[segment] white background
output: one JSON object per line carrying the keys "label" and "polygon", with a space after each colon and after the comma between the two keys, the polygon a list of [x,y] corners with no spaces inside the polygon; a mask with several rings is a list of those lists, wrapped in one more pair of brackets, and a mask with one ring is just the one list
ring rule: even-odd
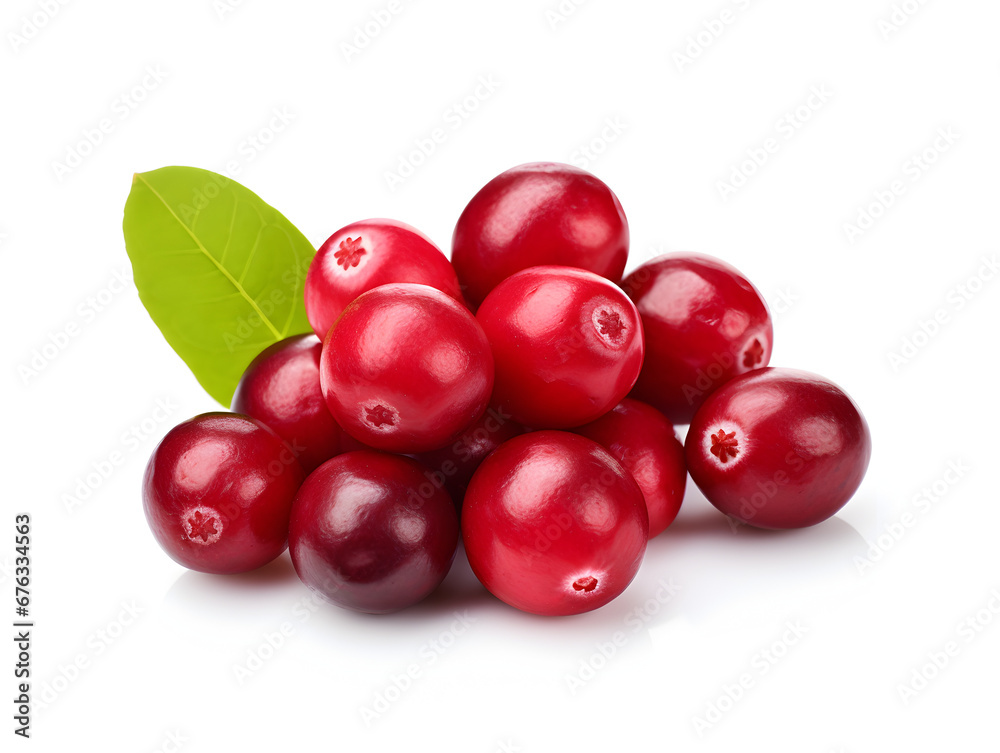
{"label": "white background", "polygon": [[[38,701],[27,748],[46,751],[397,750],[472,751],[740,750],[837,751],[997,749],[997,671],[1000,649],[996,404],[997,282],[983,260],[996,260],[1000,115],[999,5],[989,0],[908,0],[891,27],[892,0],[643,2],[526,2],[399,1],[387,27],[366,43],[362,26],[389,3],[247,0],[224,14],[212,0],[55,2],[8,0],[0,14],[3,118],[0,238],[4,295],[2,613],[11,616],[14,513],[33,515],[33,693]],[[868,478],[839,516],[813,529],[777,535],[732,530],[691,486],[677,524],[651,544],[643,567],[626,593],[603,610],[576,618],[542,619],[508,609],[479,588],[461,555],[443,588],[427,602],[394,616],[370,617],[312,604],[286,558],[251,576],[216,577],[186,572],[158,549],[144,522],[138,488],[147,456],[172,424],[216,407],[160,336],[131,288],[112,281],[129,270],[120,225],[132,173],[177,163],[221,170],[235,159],[238,179],[294,221],[316,245],[350,220],[386,215],[417,225],[447,250],[455,219],[474,192],[502,169],[533,160],[575,161],[604,179],[620,196],[633,230],[630,269],[666,249],[717,254],[747,273],[773,306],[776,333],[773,363],[813,370],[841,384],[867,412],[875,447]],[[447,136],[399,185],[386,178],[438,126]],[[844,229],[896,181],[903,190],[860,237]],[[734,193],[720,188],[742,165],[770,137],[773,154]],[[950,641],[955,654],[914,697],[899,692]],[[66,501],[114,451],[123,459],[72,512]],[[33,376],[24,367],[73,323],[78,333]],[[5,640],[2,698],[14,697],[10,637]],[[111,130],[91,149],[80,142],[105,117]],[[946,313],[932,338],[920,330],[941,309]],[[385,696],[395,700],[368,725],[364,718]],[[275,109],[287,113],[284,130],[268,133]],[[248,677],[236,677],[254,655],[267,659]],[[13,708],[7,700],[2,735],[11,740]],[[453,633],[456,611],[472,624]]]}

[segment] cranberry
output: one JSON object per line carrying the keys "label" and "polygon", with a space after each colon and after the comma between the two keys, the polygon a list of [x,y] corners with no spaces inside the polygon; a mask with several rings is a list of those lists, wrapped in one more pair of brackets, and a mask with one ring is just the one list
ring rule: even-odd
{"label": "cranberry", "polygon": [[256,569],[276,558],[286,548],[291,504],[305,473],[280,437],[259,421],[240,414],[205,413],[174,427],[155,448],[146,468],[143,483],[143,501],[146,518],[157,541],[170,557],[187,568],[212,573],[238,573]]}
{"label": "cranberry", "polygon": [[304,292],[306,312],[310,323],[319,337],[323,338],[346,306],[363,292],[388,283],[421,283],[438,289],[464,303],[454,270],[446,257],[434,243],[417,229],[398,221],[386,219],[372,219],[351,224],[335,232],[319,249],[308,270]]}
{"label": "cranberry", "polygon": [[618,287],[591,272],[566,267],[544,266],[520,271],[495,287],[476,314],[489,340],[496,364],[495,404],[529,427],[564,428],[582,425],[603,415],[629,393],[643,365],[643,333],[637,309]]}
{"label": "cranberry", "polygon": [[633,395],[662,411],[673,424],[688,424],[699,406],[709,394],[734,376],[767,365],[772,351],[772,324],[766,304],[755,287],[732,266],[710,256],[691,254],[667,254],[639,267],[622,282],[622,286],[635,303],[641,315],[646,339],[646,359]]}
{"label": "cranberry", "polygon": [[237,386],[232,405],[234,411],[254,417],[275,431],[292,449],[307,474],[327,460],[343,451],[360,448],[359,444],[342,430],[331,415],[321,391],[319,367],[322,343],[315,335],[301,335],[282,340],[263,351],[249,366]]}
{"label": "cranberry", "polygon": [[510,169],[490,181],[469,203],[458,220],[453,239],[452,260],[469,302],[478,306],[495,286],[516,272],[537,265],[563,265],[586,269],[617,283],[625,267],[629,243],[628,225],[620,203],[608,186],[591,174],[572,166],[556,163],[531,163]]}
{"label": "cranberry", "polygon": [[480,419],[469,426],[449,445],[441,449],[420,454],[416,458],[429,468],[435,483],[443,486],[451,496],[459,512],[469,482],[474,472],[485,458],[502,443],[525,432],[524,428],[508,416],[490,407]]}
{"label": "cranberry", "polygon": [[605,449],[589,439],[565,432],[545,430],[510,439],[489,455],[472,477],[463,505],[462,532],[471,568],[486,588],[503,601],[525,611],[546,615],[578,614],[603,606],[620,594],[635,576],[644,555],[648,532],[648,518],[642,494],[632,477]]}
{"label": "cranberry", "polygon": [[765,368],[737,377],[710,396],[694,416],[686,440],[686,457],[691,477],[713,505],[739,521],[763,528],[779,529],[809,527],[832,516],[854,495],[866,471],[872,451],[868,425],[853,400],[829,380],[807,372],[781,368]]}
{"label": "cranberry", "polygon": [[677,437],[671,424],[659,411],[644,403],[631,399],[625,399],[611,411],[595,421],[573,431],[595,441],[609,451],[632,475],[643,494],[649,517],[649,538],[657,536],[673,522],[680,508],[684,495],[687,476],[683,447]]}
{"label": "cranberry", "polygon": [[359,451],[342,454],[321,466],[304,482],[293,504],[289,537],[292,562],[300,579],[310,588],[335,605],[368,613],[387,613],[415,604],[432,592],[448,573],[456,552],[459,532],[456,513],[447,493],[426,481],[425,468],[412,459],[373,451]]}
{"label": "cranberry", "polygon": [[485,334],[472,313],[442,292],[421,284],[390,284],[368,291],[349,304],[325,340],[321,358],[321,386],[331,412],[343,429],[367,446],[396,452],[415,453],[444,447],[486,410],[494,379],[494,363]]}

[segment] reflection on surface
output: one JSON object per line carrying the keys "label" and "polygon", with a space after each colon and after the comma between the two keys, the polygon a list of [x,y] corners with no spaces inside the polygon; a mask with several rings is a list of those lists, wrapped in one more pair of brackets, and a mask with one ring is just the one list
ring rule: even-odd
{"label": "reflection on surface", "polygon": [[[719,662],[724,676],[731,658],[720,655],[720,647],[767,639],[788,620],[802,618],[810,626],[818,613],[841,610],[861,582],[852,560],[868,548],[861,534],[838,517],[806,530],[778,532],[734,526],[692,487],[675,524],[651,542],[639,574],[623,595],[602,609],[576,617],[548,618],[522,613],[495,599],[477,582],[461,546],[452,569],[440,589],[418,605],[390,615],[359,614],[324,603],[297,580],[288,554],[254,573],[236,576],[214,576],[190,572],[181,575],[166,595],[162,616],[171,637],[188,651],[225,655],[225,662],[239,663],[267,637],[285,630],[285,642],[265,670],[280,676],[303,666],[351,667],[364,688],[415,662],[429,678],[444,662],[454,667],[482,664],[485,651],[492,666],[518,668],[552,685],[553,692],[570,692],[567,678],[580,678],[595,662],[607,666],[598,676],[629,684],[647,681],[652,666],[670,670],[662,679],[662,692],[681,692],[674,684]],[[613,658],[594,657],[601,647],[615,646]],[[457,620],[463,625],[460,635],[452,632]],[[357,703],[364,700],[366,691],[358,689]]]}

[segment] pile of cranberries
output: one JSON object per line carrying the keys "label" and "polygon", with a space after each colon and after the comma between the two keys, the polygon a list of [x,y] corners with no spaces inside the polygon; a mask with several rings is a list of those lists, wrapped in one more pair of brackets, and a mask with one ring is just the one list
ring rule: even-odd
{"label": "pile of cranberries", "polygon": [[[732,266],[709,256],[673,253],[644,264],[622,280],[630,241],[627,221],[616,195],[592,174],[565,165],[542,162],[513,168],[490,181],[468,204],[455,228],[451,263],[426,235],[403,223],[381,219],[358,222],[337,231],[319,249],[306,277],[305,307],[315,334],[292,337],[268,348],[251,363],[237,388],[231,412],[202,414],[172,429],[153,452],[142,483],[145,512],[155,537],[171,557],[188,568],[213,573],[241,573],[267,564],[288,548],[301,581],[336,605],[373,614],[400,610],[425,598],[445,579],[461,538],[473,571],[488,591],[510,605],[536,614],[567,615],[599,608],[620,594],[636,574],[649,539],[665,531],[679,512],[688,473],[712,505],[741,523],[777,530],[815,525],[836,513],[858,489],[869,462],[871,441],[867,423],[852,399],[828,379],[802,371],[769,367],[773,332],[768,308],[756,288]],[[684,446],[673,427],[689,424]]]}

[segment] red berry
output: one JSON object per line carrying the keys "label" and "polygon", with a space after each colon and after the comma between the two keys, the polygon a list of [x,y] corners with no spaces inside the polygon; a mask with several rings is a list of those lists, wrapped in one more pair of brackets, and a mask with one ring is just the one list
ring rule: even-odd
{"label": "red berry", "polygon": [[544,266],[521,271],[495,287],[476,314],[489,340],[496,364],[496,381],[493,402],[526,426],[546,428],[568,428],[590,422],[609,411],[629,393],[643,365],[643,333],[637,309],[618,287],[591,272],[565,267]]}
{"label": "red berry", "polygon": [[477,306],[497,284],[520,270],[539,265],[563,265],[586,269],[617,283],[625,267],[629,243],[628,225],[620,203],[608,186],[592,175],[572,166],[555,163],[530,163],[508,170],[495,178],[477,193],[464,210],[454,231],[452,260],[469,302]]}
{"label": "red berry", "polygon": [[639,267],[622,281],[622,287],[635,303],[641,315],[646,339],[645,362],[633,395],[659,409],[675,424],[687,424],[706,397],[734,376],[767,365],[772,351],[772,324],[766,304],[754,286],[732,266],[712,257],[694,254],[667,254]]}
{"label": "red berry", "polygon": [[485,411],[493,385],[494,363],[484,332],[470,312],[444,293],[421,284],[391,284],[366,292],[349,305],[327,336],[321,356],[321,386],[331,412],[341,427],[359,441],[374,448],[404,453],[421,452],[444,447]]}
{"label": "red berry", "polygon": [[415,604],[432,592],[446,576],[456,553],[459,532],[456,512],[447,494],[427,481],[424,468],[412,459],[371,451],[348,452],[327,462],[309,476],[294,500],[289,536],[290,552],[297,575],[307,586],[335,605],[363,612],[387,613]]}
{"label": "red berry", "polygon": [[589,439],[562,431],[540,431],[510,439],[488,456],[473,476],[464,501],[462,519],[463,539],[472,569],[484,586],[502,601],[525,611],[546,615],[578,614],[603,606],[620,594],[633,579],[644,555],[648,532],[648,518],[642,494],[632,477],[607,451]]}
{"label": "red berry", "polygon": [[372,219],[351,224],[337,231],[320,247],[308,270],[304,293],[306,310],[310,323],[319,337],[323,338],[347,305],[362,293],[381,285],[391,283],[417,283],[429,285],[464,303],[454,270],[448,260],[432,241],[415,228],[398,221],[386,219]]}
{"label": "red berry", "polygon": [[459,513],[467,486],[474,472],[488,455],[504,442],[525,432],[524,428],[510,417],[490,407],[481,418],[466,428],[452,443],[441,449],[418,454],[417,459],[429,469],[435,482],[445,488],[451,496]]}
{"label": "red berry", "polygon": [[653,538],[666,529],[675,519],[684,497],[687,475],[683,448],[670,423],[659,411],[644,403],[626,398],[610,412],[593,422],[573,431],[595,441],[610,452],[634,478],[643,494],[649,517],[649,537]]}
{"label": "red berry", "polygon": [[292,501],[305,473],[284,442],[273,431],[255,419],[240,414],[206,413],[184,422],[168,432],[153,453],[146,468],[143,483],[143,501],[146,518],[157,541],[170,557],[187,568],[212,573],[238,573],[256,569],[281,555],[287,544],[289,518]]}
{"label": "red berry", "polygon": [[290,447],[307,473],[335,455],[354,447],[357,443],[342,430],[330,413],[321,391],[319,367],[322,343],[315,335],[300,335],[283,340],[269,347],[256,357],[241,378],[233,398],[232,407],[234,411],[254,417],[275,431]]}
{"label": "red berry", "polygon": [[831,381],[807,372],[781,368],[766,368],[737,377],[712,394],[700,407],[689,428],[685,446],[687,463],[692,478],[712,505],[740,521],[761,528],[781,529],[811,526],[833,516],[854,494],[864,477],[871,455],[871,439],[868,426],[855,402]]}

